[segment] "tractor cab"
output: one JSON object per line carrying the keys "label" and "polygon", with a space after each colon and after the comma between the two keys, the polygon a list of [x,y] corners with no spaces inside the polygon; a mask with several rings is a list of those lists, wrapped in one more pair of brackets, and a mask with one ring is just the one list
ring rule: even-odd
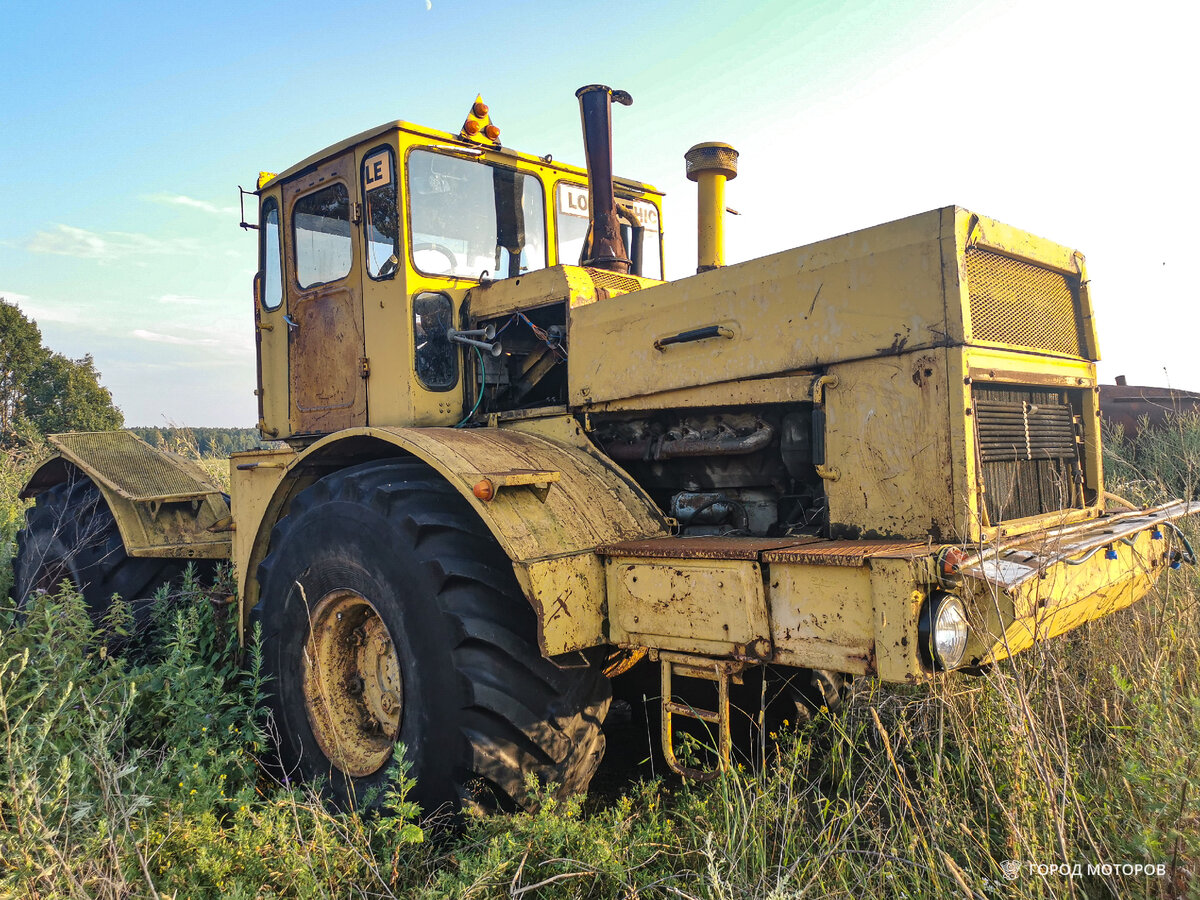
{"label": "tractor cab", "polygon": [[[487,105],[477,98],[457,135],[396,121],[355,136],[310,157],[279,174],[263,173],[259,179],[259,270],[253,282],[258,361],[259,427],[265,438],[308,441],[345,428],[370,425],[455,425],[478,406],[485,390],[502,397],[505,406],[556,404],[565,397],[565,307],[569,295],[524,299],[495,325],[468,321],[471,289],[557,269],[556,282],[587,282],[575,298],[595,299],[597,287],[584,275],[566,276],[565,268],[594,265],[588,219],[593,205],[587,170],[505,148]],[[662,279],[661,192],[639,182],[612,178],[621,248],[630,276],[623,286],[608,285],[610,295]],[[588,149],[612,158],[609,144]],[[493,339],[504,328],[504,342]]]}

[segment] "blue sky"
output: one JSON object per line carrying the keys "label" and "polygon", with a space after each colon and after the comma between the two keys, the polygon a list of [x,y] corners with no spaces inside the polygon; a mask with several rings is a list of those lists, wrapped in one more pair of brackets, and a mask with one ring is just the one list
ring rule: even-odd
{"label": "blue sky", "polygon": [[91,353],[129,424],[252,426],[255,416],[250,288],[255,239],[237,227],[237,188],[357,132],[397,117],[455,131],[476,93],[482,93],[509,146],[579,163],[583,159],[575,87],[596,81],[629,91],[636,103],[614,111],[616,171],[666,189],[667,275],[679,278],[694,267],[694,187],[683,178],[682,153],[700,140],[726,140],[742,152],[739,178],[729,185],[729,261],[745,259],[954,202],[1086,252],[1104,355],[1102,377],[1200,390],[1195,280],[1186,275],[1198,188],[1193,146],[1195,13],[1176,3],[1105,4],[1068,1],[653,2],[596,4],[511,2],[501,5],[455,0],[325,3],[6,3],[0,114],[0,293],[37,320],[50,347],[73,356]]}

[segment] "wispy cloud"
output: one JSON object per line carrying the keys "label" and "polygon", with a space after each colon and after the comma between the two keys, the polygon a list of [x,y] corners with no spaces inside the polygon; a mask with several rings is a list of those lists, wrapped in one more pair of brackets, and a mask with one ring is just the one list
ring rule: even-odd
{"label": "wispy cloud", "polygon": [[238,208],[234,206],[219,206],[211,202],[190,197],[184,195],[162,193],[145,196],[144,199],[158,203],[181,206],[202,211],[208,213],[226,215],[236,213]]}
{"label": "wispy cloud", "polygon": [[184,337],[141,329],[135,329],[129,333],[134,337],[151,342],[187,346],[217,346],[222,342],[216,338]]}
{"label": "wispy cloud", "polygon": [[66,256],[108,262],[134,257],[196,255],[203,253],[201,242],[190,238],[162,238],[144,234],[123,232],[98,232],[58,223],[52,230],[35,232],[25,247],[32,252]]}
{"label": "wispy cloud", "polygon": [[55,305],[48,306],[35,301],[27,295],[0,289],[0,297],[19,308],[24,315],[40,323],[51,322],[69,324],[80,323],[80,318],[78,309],[71,306]]}
{"label": "wispy cloud", "polygon": [[[154,330],[146,329],[135,329],[128,334],[139,340],[168,345],[213,348],[220,354],[240,356],[253,352],[254,344],[252,319],[248,316],[231,317],[224,315],[203,323],[179,323]],[[213,303],[214,310],[221,305]]]}
{"label": "wispy cloud", "polygon": [[215,302],[195,297],[168,293],[164,294],[157,298],[157,302],[167,305],[199,306],[202,305],[213,307],[220,306]]}

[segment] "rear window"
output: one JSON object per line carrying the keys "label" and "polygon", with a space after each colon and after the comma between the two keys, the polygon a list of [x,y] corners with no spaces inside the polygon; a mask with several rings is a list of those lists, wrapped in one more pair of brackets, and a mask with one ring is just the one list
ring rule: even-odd
{"label": "rear window", "polygon": [[[631,273],[658,280],[662,279],[662,263],[658,209],[647,201],[621,195],[618,191],[615,200],[642,228],[640,256],[633,244],[635,232],[625,219],[621,219],[621,237],[633,265]],[[557,186],[556,219],[558,258],[560,264],[580,265],[582,251],[588,228],[590,199],[588,187],[581,185],[562,183]]]}

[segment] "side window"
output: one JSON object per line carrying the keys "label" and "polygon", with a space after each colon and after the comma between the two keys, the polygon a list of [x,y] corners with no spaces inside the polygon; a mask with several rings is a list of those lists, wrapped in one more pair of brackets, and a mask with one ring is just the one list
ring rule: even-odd
{"label": "side window", "polygon": [[431,390],[448,390],[457,383],[457,347],[448,339],[448,330],[453,326],[453,310],[449,296],[442,293],[424,292],[416,296],[413,301],[414,321],[413,325],[415,370],[418,378],[425,387]]}
{"label": "side window", "polygon": [[362,187],[366,213],[364,219],[367,271],[370,277],[377,280],[393,277],[399,263],[399,255],[394,157],[392,151],[385,147],[372,152],[363,160]]}
{"label": "side window", "polygon": [[292,219],[295,249],[296,278],[300,287],[305,289],[338,280],[349,274],[352,262],[352,247],[349,192],[344,184],[335,183],[298,199],[293,208]]}
{"label": "side window", "polygon": [[278,308],[282,301],[282,286],[279,207],[275,198],[269,198],[263,203],[261,223],[260,269],[263,273],[262,302],[265,309],[272,310]]}

